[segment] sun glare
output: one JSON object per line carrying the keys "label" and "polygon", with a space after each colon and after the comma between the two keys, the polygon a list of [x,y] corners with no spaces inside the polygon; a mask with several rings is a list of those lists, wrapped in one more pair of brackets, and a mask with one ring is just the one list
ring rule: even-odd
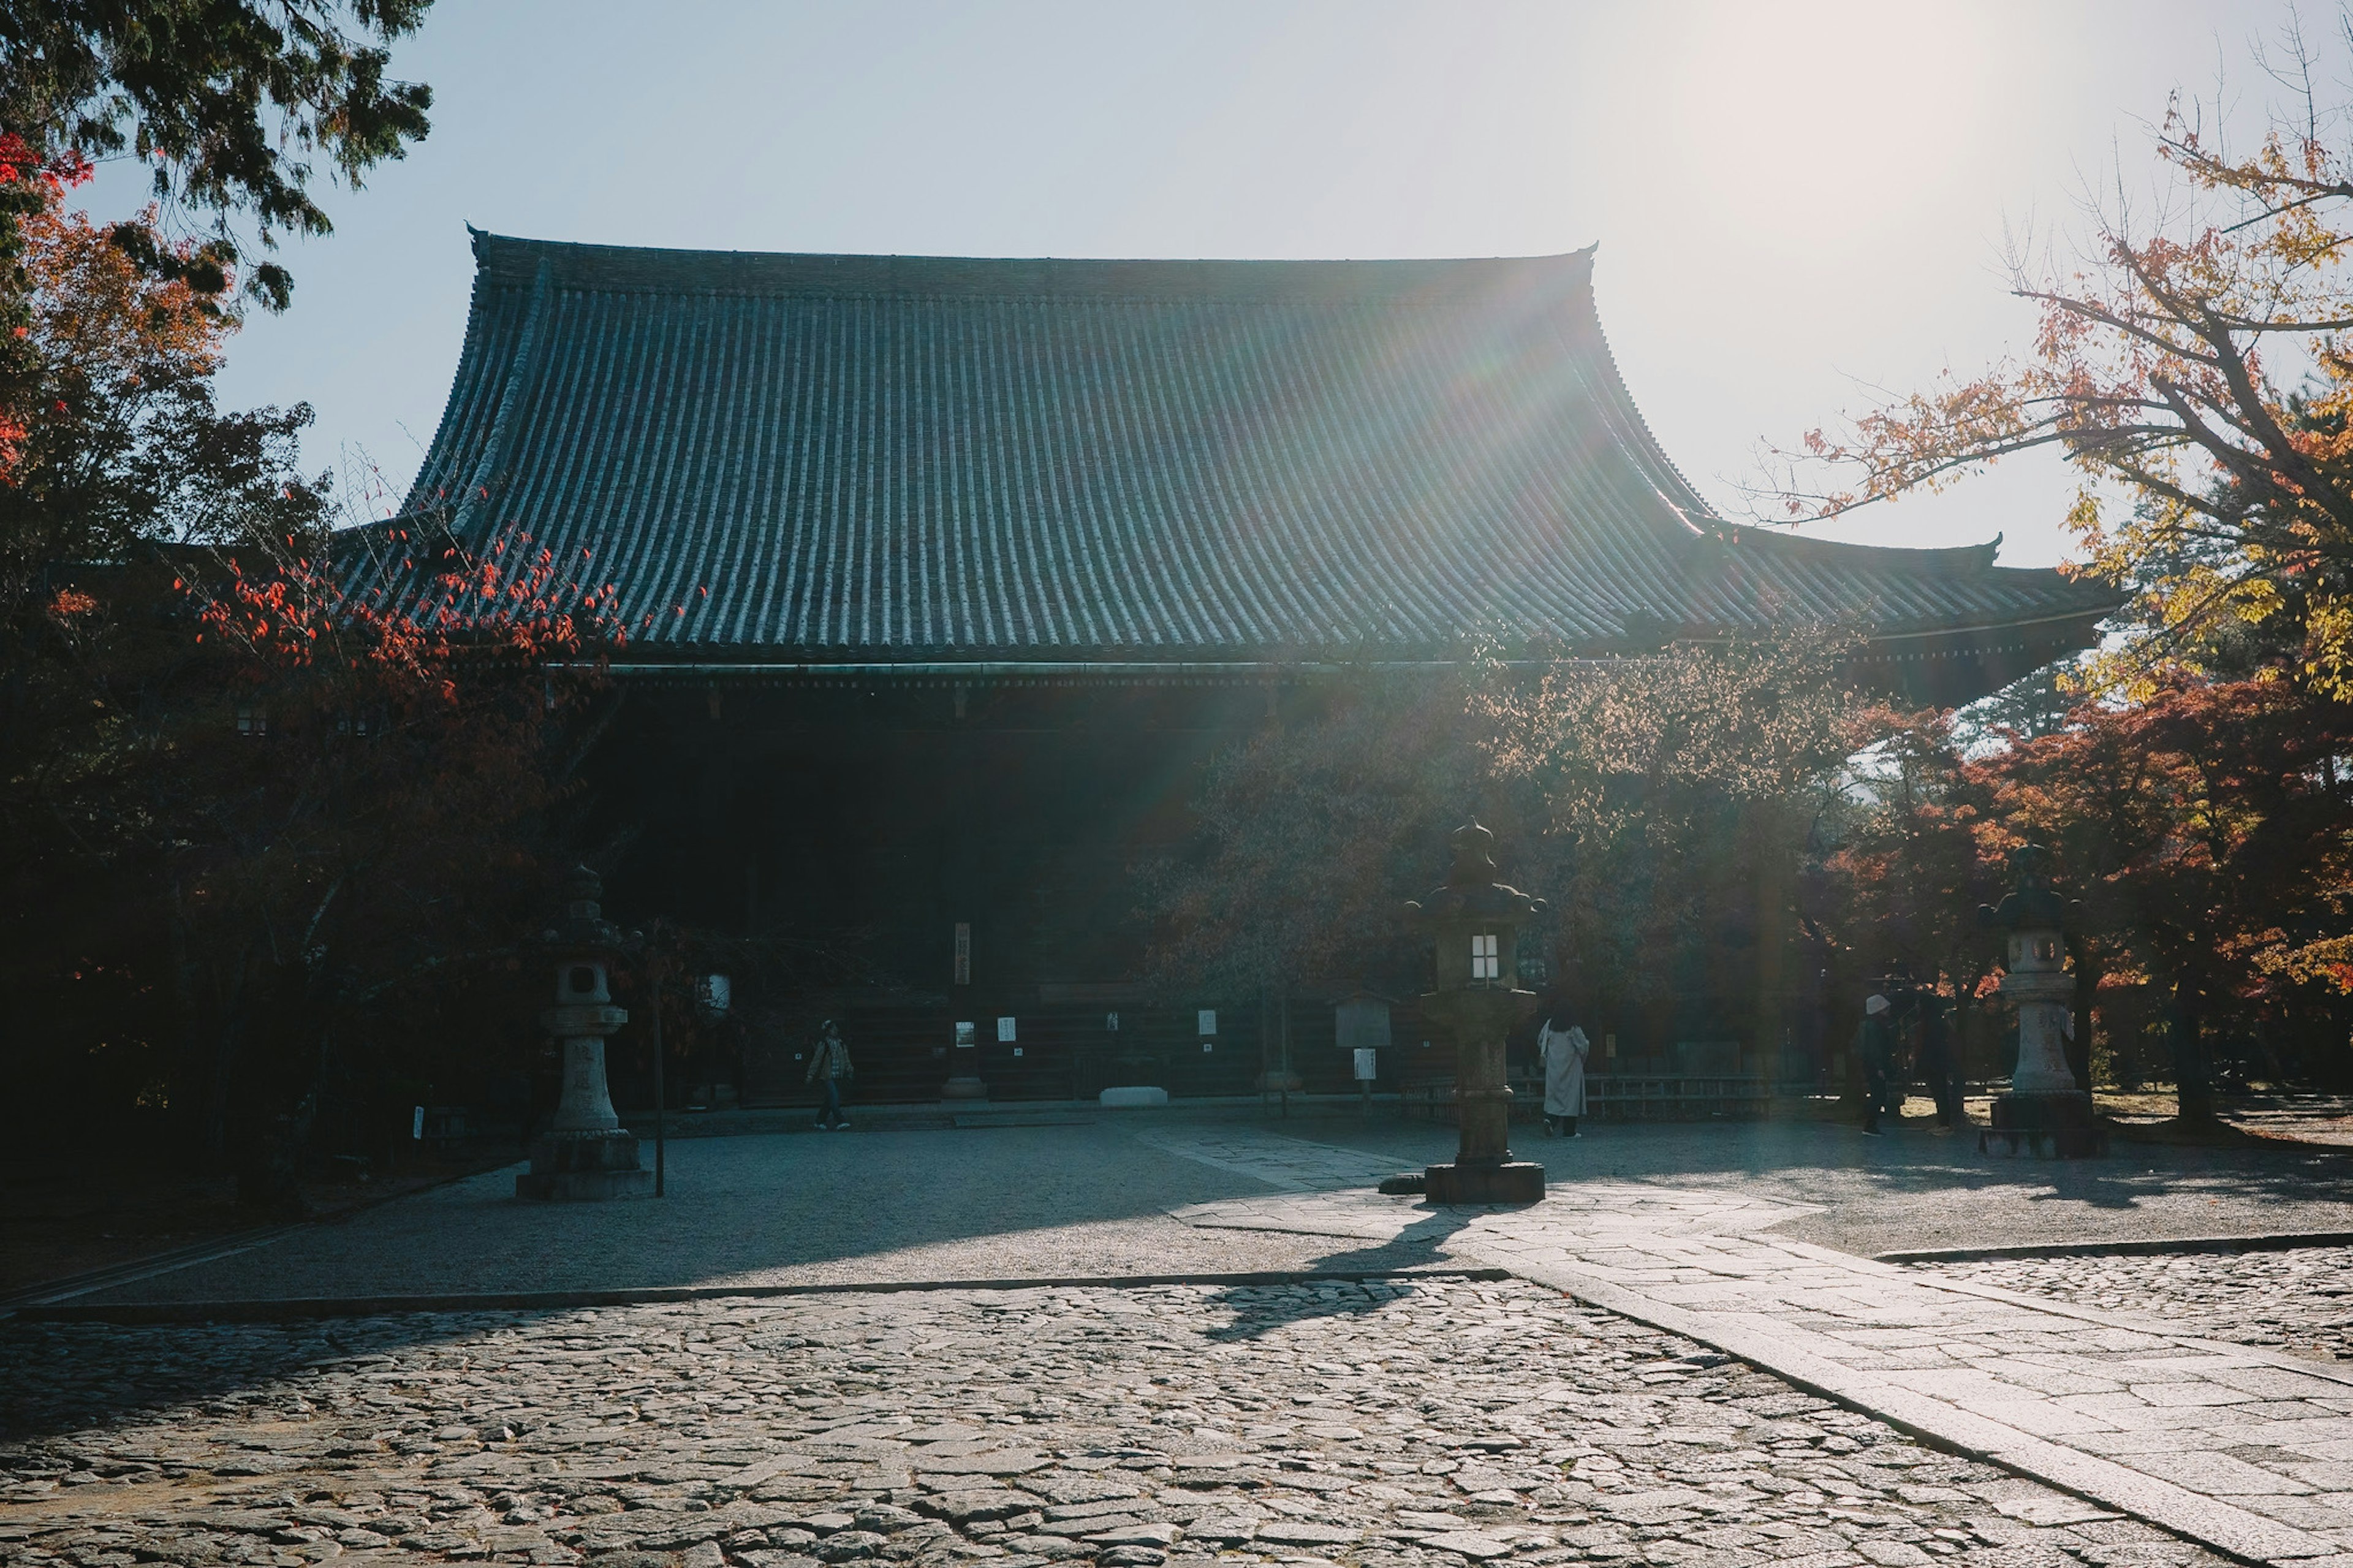
{"label": "sun glare", "polygon": [[1878,225],[1928,204],[1975,155],[1972,132],[1997,112],[2010,84],[1994,67],[1987,20],[1976,13],[1855,5],[1725,6],[1680,18],[1669,38],[1686,58],[1675,80],[1669,136],[1683,143],[1676,163],[1694,172],[1701,188],[1688,194],[1748,242],[1803,249],[1834,242],[1839,230],[1858,224]]}

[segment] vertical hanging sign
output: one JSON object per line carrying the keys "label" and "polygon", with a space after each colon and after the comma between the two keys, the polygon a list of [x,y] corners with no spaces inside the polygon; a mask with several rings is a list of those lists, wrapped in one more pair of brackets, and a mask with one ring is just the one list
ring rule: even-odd
{"label": "vertical hanging sign", "polygon": [[969,922],[956,922],[954,926],[954,984],[960,985],[970,984],[971,928]]}

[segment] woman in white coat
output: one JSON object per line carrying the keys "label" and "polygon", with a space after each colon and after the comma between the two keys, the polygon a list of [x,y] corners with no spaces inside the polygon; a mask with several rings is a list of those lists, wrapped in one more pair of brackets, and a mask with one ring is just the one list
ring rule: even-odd
{"label": "woman in white coat", "polygon": [[1546,1087],[1544,1110],[1548,1134],[1577,1137],[1577,1120],[1585,1111],[1585,1067],[1590,1044],[1583,1029],[1556,1016],[1546,1020],[1539,1031],[1538,1048],[1545,1073]]}

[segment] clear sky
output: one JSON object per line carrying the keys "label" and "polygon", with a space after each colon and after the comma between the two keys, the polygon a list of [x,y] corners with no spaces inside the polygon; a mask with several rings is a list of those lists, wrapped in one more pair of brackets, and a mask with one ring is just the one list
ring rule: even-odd
{"label": "clear sky", "polygon": [[[311,401],[320,416],[305,454],[313,468],[365,454],[397,488],[407,481],[438,420],[462,340],[471,268],[464,224],[542,238],[703,247],[1003,256],[1366,258],[1553,253],[1599,241],[1599,307],[1632,391],[1670,454],[1725,508],[1762,436],[1788,440],[1868,396],[2024,346],[2032,315],[2005,294],[2000,259],[2005,224],[2073,225],[2086,180],[2147,169],[2146,132],[2176,85],[2211,92],[2220,66],[2232,96],[2258,109],[2270,88],[2247,58],[2287,13],[2270,0],[2037,0],[2033,3],[1378,3],[1363,0],[913,4],[441,2],[396,66],[436,90],[431,138],[359,194],[332,193],[335,236],[289,248],[299,289],[290,315],[254,321],[233,348],[224,390],[235,403]],[[1887,543],[1952,543],[2007,534],[2006,563],[2054,562],[2072,484],[2058,463],[2026,461],[1940,498],[1862,513],[1836,531]],[[2307,22],[2327,32],[2334,12],[2307,4]]]}

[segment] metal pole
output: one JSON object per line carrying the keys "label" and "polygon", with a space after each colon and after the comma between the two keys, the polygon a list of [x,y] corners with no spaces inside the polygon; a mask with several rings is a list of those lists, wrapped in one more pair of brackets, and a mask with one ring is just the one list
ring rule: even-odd
{"label": "metal pole", "polygon": [[651,999],[651,1029],[656,1103],[655,1110],[655,1196],[665,1196],[665,1091],[661,1010],[661,970],[659,962],[649,968]]}

